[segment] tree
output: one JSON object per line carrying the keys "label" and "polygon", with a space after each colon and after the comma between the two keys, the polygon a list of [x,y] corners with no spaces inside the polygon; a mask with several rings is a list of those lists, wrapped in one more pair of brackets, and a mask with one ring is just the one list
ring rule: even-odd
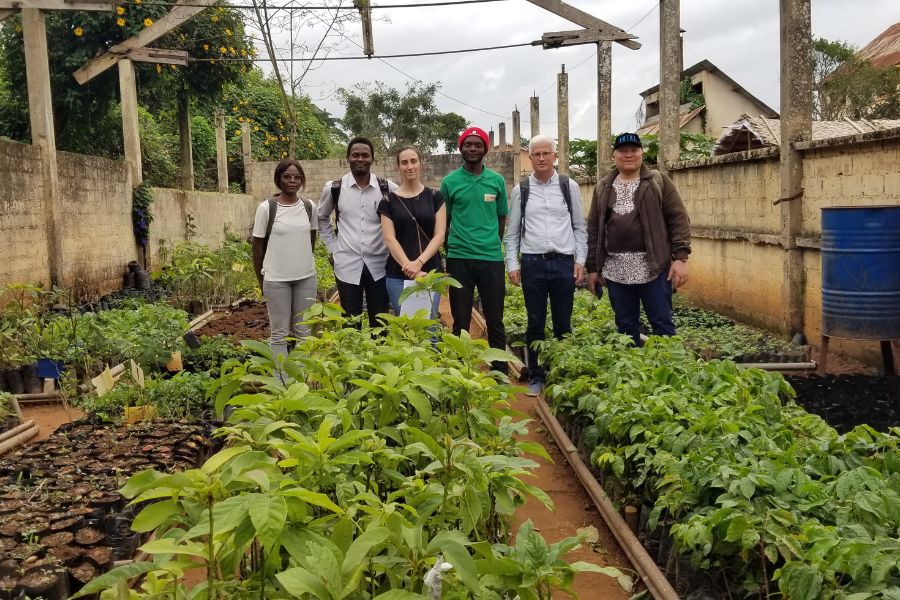
{"label": "tree", "polygon": [[814,116],[820,120],[828,120],[874,118],[900,118],[900,67],[875,68],[869,61],[858,59],[855,45],[844,42],[818,38],[813,42]]}
{"label": "tree", "polygon": [[[591,178],[595,177],[597,166],[597,143],[593,140],[576,138],[569,142],[569,164],[572,175]],[[700,134],[680,133],[680,151],[679,160],[689,160],[710,157],[717,138]],[[652,167],[657,164],[659,147],[658,136],[653,134],[641,135],[644,151],[644,162]],[[609,141],[610,146],[614,142],[615,136],[612,136]]]}
{"label": "tree", "polygon": [[442,142],[448,151],[455,150],[459,133],[466,127],[466,120],[456,113],[441,113],[435,105],[434,98],[438,84],[409,84],[404,93],[377,81],[374,85],[358,84],[351,90],[342,87],[338,92],[346,109],[344,118],[340,121],[348,136],[362,135],[371,139],[376,146],[376,152],[382,155],[390,155],[404,144],[412,144],[418,147],[423,154],[432,154]]}

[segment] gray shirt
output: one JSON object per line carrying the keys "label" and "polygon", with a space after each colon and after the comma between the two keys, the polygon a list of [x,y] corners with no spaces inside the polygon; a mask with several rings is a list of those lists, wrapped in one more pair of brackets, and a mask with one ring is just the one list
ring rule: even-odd
{"label": "gray shirt", "polygon": [[511,192],[509,222],[505,234],[505,251],[507,271],[520,270],[519,253],[540,254],[551,252],[574,255],[575,262],[584,265],[587,252],[587,233],[579,187],[571,178],[568,182],[572,209],[571,216],[568,210],[560,186],[558,175],[555,171],[548,182],[541,182],[533,174],[529,176],[529,196],[526,204],[524,238],[520,239],[522,218],[520,185],[516,185]]}
{"label": "gray shirt", "polygon": [[[383,279],[388,252],[383,239],[380,217],[377,213],[377,207],[382,197],[375,174],[371,172],[368,185],[362,188],[356,182],[352,174],[348,173],[341,178],[341,192],[338,200],[340,221],[336,236],[331,218],[334,208],[331,189],[332,182],[328,181],[324,186],[317,211],[319,233],[329,252],[334,258],[335,277],[342,282],[359,285],[365,264],[374,280]],[[392,191],[399,187],[389,180],[388,187]]]}

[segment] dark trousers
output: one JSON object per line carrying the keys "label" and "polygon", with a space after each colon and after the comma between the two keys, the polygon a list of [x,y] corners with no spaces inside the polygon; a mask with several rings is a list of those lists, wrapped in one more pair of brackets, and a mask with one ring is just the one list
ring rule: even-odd
{"label": "dark trousers", "polygon": [[618,332],[631,336],[636,345],[640,346],[640,307],[642,303],[654,335],[663,336],[673,336],[676,332],[672,316],[672,285],[667,279],[667,272],[663,271],[655,280],[644,284],[622,284],[607,280],[609,297],[614,313]]}
{"label": "dark trousers", "polygon": [[[469,331],[475,288],[478,291],[487,328],[488,343],[492,348],[506,349],[506,336],[503,321],[503,315],[505,291],[505,270],[503,261],[447,258],[447,273],[461,284],[462,288],[450,288],[449,293],[450,306],[453,319],[453,332],[456,336],[463,330]],[[502,362],[492,363],[492,369],[507,373],[507,364]]]}
{"label": "dark trousers", "polygon": [[529,373],[531,381],[544,381],[545,371],[539,362],[538,351],[532,347],[532,342],[544,339],[545,334],[548,297],[550,306],[553,334],[557,339],[571,332],[571,318],[575,288],[574,275],[574,257],[561,255],[543,258],[539,255],[531,255],[523,254],[521,258],[521,282],[527,315],[526,343],[528,350]]}
{"label": "dark trousers", "polygon": [[352,284],[336,279],[336,286],[338,291],[341,306],[349,318],[362,314],[363,296],[365,295],[368,317],[370,326],[375,327],[381,325],[376,318],[378,314],[389,312],[389,300],[385,278],[374,280],[367,266],[364,265],[360,282],[359,284]]}

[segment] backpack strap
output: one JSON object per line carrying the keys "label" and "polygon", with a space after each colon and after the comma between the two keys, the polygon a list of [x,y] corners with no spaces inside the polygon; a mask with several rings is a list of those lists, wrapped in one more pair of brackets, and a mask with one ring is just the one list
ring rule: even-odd
{"label": "backpack strap", "polygon": [[264,254],[265,254],[274,224],[277,212],[277,196],[273,196],[268,199],[268,217],[265,237],[264,238]]}
{"label": "backpack strap", "polygon": [[520,192],[520,207],[521,211],[520,232],[520,243],[521,245],[521,240],[524,235],[525,227],[525,211],[530,190],[530,176],[526,176],[520,180],[519,184]]}
{"label": "backpack strap", "polygon": [[571,197],[571,193],[569,185],[570,179],[567,175],[559,175],[559,182],[566,207],[570,215],[570,221],[574,229],[574,220]]}
{"label": "backpack strap", "polygon": [[387,180],[381,177],[376,177],[379,188],[382,194],[382,198],[386,198],[390,190],[389,189],[389,185]]}
{"label": "backpack strap", "polygon": [[308,220],[310,225],[310,229],[313,229],[312,224],[312,218],[314,210],[312,201],[306,198],[301,198],[307,211]]}
{"label": "backpack strap", "polygon": [[338,202],[341,191],[342,180],[340,179],[333,180],[331,186],[331,195],[335,216],[335,223],[334,228],[335,234],[337,234],[337,230],[339,218],[339,206]]}

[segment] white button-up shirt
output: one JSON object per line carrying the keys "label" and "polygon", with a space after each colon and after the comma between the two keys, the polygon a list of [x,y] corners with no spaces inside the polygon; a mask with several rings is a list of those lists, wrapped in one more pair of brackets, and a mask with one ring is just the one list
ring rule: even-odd
{"label": "white button-up shirt", "polygon": [[524,237],[522,233],[521,185],[513,187],[510,199],[509,221],[504,238],[507,271],[516,271],[520,269],[519,254],[541,254],[553,252],[561,254],[574,255],[575,262],[584,265],[587,252],[587,233],[579,187],[574,180],[568,179],[572,212],[568,211],[557,174],[555,170],[549,181],[541,182],[533,174],[529,176],[529,196],[526,203]]}
{"label": "white button-up shirt", "polygon": [[[382,197],[375,173],[370,173],[368,185],[360,188],[351,172],[341,177],[341,191],[338,201],[339,222],[336,235],[331,218],[334,208],[331,189],[332,180],[325,183],[317,210],[319,233],[329,252],[334,257],[334,269],[336,278],[343,282],[358,285],[361,280],[364,264],[368,269],[374,280],[383,279],[388,252],[383,238],[380,219],[376,209]],[[389,191],[399,188],[395,183],[388,181]]]}

